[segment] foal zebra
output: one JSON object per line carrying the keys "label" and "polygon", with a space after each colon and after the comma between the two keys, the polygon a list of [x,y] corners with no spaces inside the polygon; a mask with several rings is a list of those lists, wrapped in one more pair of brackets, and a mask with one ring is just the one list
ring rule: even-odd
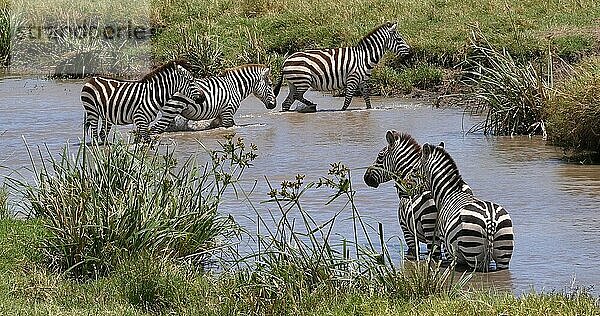
{"label": "foal zebra", "polygon": [[514,240],[512,222],[510,216],[504,208],[491,202],[478,199],[473,196],[471,192],[464,192],[463,188],[465,184],[454,161],[442,146],[436,146],[424,144],[422,148],[422,169],[426,179],[430,185],[432,195],[439,212],[439,226],[444,239],[446,255],[450,255],[457,264],[466,264],[473,269],[487,271],[491,260],[495,261],[497,270],[507,269],[513,252]]}
{"label": "foal zebra", "polygon": [[275,95],[278,95],[284,78],[288,81],[289,93],[282,105],[282,111],[288,111],[295,99],[306,105],[312,112],[316,111],[316,105],[304,98],[305,92],[311,87],[316,90],[323,91],[330,91],[345,88],[345,98],[342,110],[346,110],[350,104],[353,95],[357,88],[361,89],[367,108],[371,108],[368,83],[372,70],[387,51],[391,51],[400,56],[408,55],[410,48],[397,31],[397,23],[388,22],[376,28],[363,38],[356,46],[340,48],[311,50],[294,53],[284,61],[280,78],[275,88]]}
{"label": "foal zebra", "polygon": [[[414,172],[421,170],[421,147],[411,135],[394,131],[387,131],[386,138],[388,145],[381,150],[373,164],[368,168],[364,175],[364,180],[367,185],[376,188],[382,183],[392,180],[397,182],[407,179],[413,182],[414,191],[408,192],[402,187],[396,184],[397,191],[400,202],[398,214],[400,224],[408,250],[408,258],[414,258],[418,257],[419,242],[427,244],[428,252],[435,251],[434,256],[439,256],[440,252],[441,238],[436,232],[436,227],[438,212],[430,191],[425,187],[420,178],[412,177]],[[471,190],[467,185],[463,190]]]}
{"label": "foal zebra", "polygon": [[113,124],[120,125],[135,123],[140,138],[145,142],[150,142],[148,126],[157,116],[161,111],[163,120],[173,120],[176,115],[181,112],[186,105],[195,102],[200,96],[194,83],[194,76],[183,66],[183,62],[171,61],[146,74],[142,79],[137,81],[123,80],[101,77],[93,77],[84,84],[81,93],[81,101],[86,112],[85,117],[85,127],[91,129],[92,139],[100,142],[104,142]]}
{"label": "foal zebra", "polygon": [[[250,64],[226,70],[223,75],[197,80],[196,83],[202,95],[202,101],[190,104],[179,114],[187,120],[202,120],[213,119],[210,124],[209,128],[222,127],[230,127],[234,125],[234,114],[238,109],[241,102],[251,94],[253,94],[264,103],[267,109],[272,109],[276,107],[276,98],[271,85],[270,76],[270,68],[263,65]],[[161,130],[165,128],[171,121],[158,120],[157,127]]]}

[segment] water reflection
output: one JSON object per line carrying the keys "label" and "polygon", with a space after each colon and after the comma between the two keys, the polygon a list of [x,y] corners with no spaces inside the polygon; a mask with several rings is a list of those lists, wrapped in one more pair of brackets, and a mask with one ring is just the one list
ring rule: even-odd
{"label": "water reflection", "polygon": [[[175,144],[178,157],[184,159],[196,154],[207,159],[200,142],[211,149],[227,134],[235,133],[258,146],[260,155],[245,175],[242,185],[248,191],[256,187],[248,202],[232,194],[221,206],[222,211],[230,213],[251,231],[255,229],[256,210],[266,215],[270,205],[262,204],[268,191],[264,175],[276,186],[284,179],[292,179],[296,173],[305,173],[308,181],[314,181],[327,173],[330,163],[341,161],[352,168],[352,181],[356,191],[356,204],[365,220],[375,227],[379,221],[384,227],[386,239],[396,240],[401,234],[397,219],[397,197],[392,185],[384,185],[377,189],[367,187],[362,180],[363,168],[369,165],[386,142],[384,136],[387,129],[395,129],[411,133],[419,142],[437,143],[443,141],[458,164],[462,174],[478,196],[501,204],[510,212],[514,223],[516,243],[510,270],[485,274],[476,274],[472,286],[495,286],[520,293],[534,288],[538,290],[561,290],[569,286],[574,276],[581,285],[600,284],[600,270],[595,260],[600,250],[600,166],[584,166],[563,163],[559,160],[561,153],[537,137],[485,137],[481,135],[463,135],[462,129],[473,124],[473,119],[464,115],[460,109],[433,109],[426,104],[409,100],[373,98],[373,110],[365,111],[363,99],[355,97],[349,112],[331,111],[341,108],[344,100],[309,92],[307,97],[317,103],[321,112],[313,114],[283,113],[265,110],[261,103],[251,97],[242,104],[236,118],[237,127],[209,131],[166,134],[162,142]],[[47,145],[50,151],[57,154],[66,142],[77,143],[81,134],[83,113],[79,100],[80,82],[58,82],[10,79],[0,82],[0,134],[0,164],[10,168],[0,170],[3,176],[10,170],[20,170],[29,165],[29,158],[23,144],[22,135],[32,147]],[[303,200],[303,205],[318,222],[325,222],[345,205],[340,201],[324,207],[332,191],[312,190]],[[352,222],[344,212],[333,232],[337,236],[351,238]],[[390,249],[398,255],[403,249],[401,243],[393,242]],[[120,127],[119,131],[127,131],[131,127]],[[279,104],[287,94],[283,90]]]}

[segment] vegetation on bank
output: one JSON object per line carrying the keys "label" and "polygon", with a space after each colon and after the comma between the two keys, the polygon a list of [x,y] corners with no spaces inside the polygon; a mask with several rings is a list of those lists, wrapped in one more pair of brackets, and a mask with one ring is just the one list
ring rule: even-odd
{"label": "vegetation on bank", "polygon": [[584,157],[588,159],[599,161],[600,147],[600,57],[595,56],[582,61],[573,71],[573,76],[564,80],[561,87],[548,102],[547,111],[547,120],[549,141],[579,155],[587,153],[597,157]]}
{"label": "vegetation on bank", "polygon": [[[256,148],[230,136],[221,145],[221,149],[210,152],[209,163],[198,169],[190,162],[176,165],[169,153],[149,151],[119,143],[103,147],[80,146],[78,157],[65,151],[59,160],[48,160],[36,169],[37,183],[34,187],[11,178],[10,184],[24,189],[28,203],[37,217],[25,220],[6,217],[0,220],[0,314],[61,314],[76,315],[99,314],[124,315],[154,314],[209,315],[237,314],[266,315],[414,315],[453,315],[458,311],[465,315],[597,315],[600,311],[597,299],[583,291],[561,294],[526,294],[518,298],[510,293],[482,290],[468,291],[463,286],[469,280],[429,260],[412,263],[394,262],[381,226],[372,232],[372,224],[364,221],[355,205],[349,169],[340,163],[332,164],[328,174],[308,183],[302,175],[281,183],[281,187],[270,186],[266,210],[257,211],[256,233],[239,230],[228,216],[219,215],[218,206],[226,187],[235,188],[234,192],[242,198],[250,194],[236,184],[244,169],[251,165]],[[340,199],[344,207],[325,223],[317,223],[302,206],[302,200],[313,190],[326,190],[331,193],[331,201]],[[335,223],[346,218],[353,221],[354,234],[337,241],[332,233]],[[121,200],[134,209],[139,216],[129,216],[132,212],[120,207]],[[169,215],[174,225],[167,227],[161,224]],[[173,214],[175,206],[180,206],[181,215]],[[152,167],[159,171],[154,175],[148,172]],[[116,199],[112,196],[129,196],[133,198]],[[198,230],[181,229],[197,225]],[[247,250],[235,246],[245,243]],[[211,246],[197,248],[198,244]],[[226,233],[233,230],[239,234]]]}

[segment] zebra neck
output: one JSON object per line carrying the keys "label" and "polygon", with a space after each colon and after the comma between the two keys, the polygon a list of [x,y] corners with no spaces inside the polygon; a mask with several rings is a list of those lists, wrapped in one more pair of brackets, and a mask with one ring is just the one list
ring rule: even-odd
{"label": "zebra neck", "polygon": [[168,98],[174,94],[178,89],[178,78],[176,72],[168,69],[163,72],[158,74],[146,83],[146,87],[147,96],[150,102],[161,106],[166,103]]}
{"label": "zebra neck", "polygon": [[255,80],[249,76],[243,76],[242,77],[243,73],[235,73],[228,76],[233,83],[240,95],[240,100],[242,100],[249,96],[253,91],[256,79]]}
{"label": "zebra neck", "polygon": [[471,199],[472,195],[464,191],[463,188],[464,181],[463,181],[461,176],[457,172],[451,174],[446,177],[442,178],[434,179],[431,184],[431,191],[437,205],[440,209],[445,205],[453,204],[467,199]]}
{"label": "zebra neck", "polygon": [[357,48],[361,52],[365,62],[366,68],[372,69],[376,66],[385,53],[384,44],[380,39],[374,39],[370,40],[366,40],[360,43]]}

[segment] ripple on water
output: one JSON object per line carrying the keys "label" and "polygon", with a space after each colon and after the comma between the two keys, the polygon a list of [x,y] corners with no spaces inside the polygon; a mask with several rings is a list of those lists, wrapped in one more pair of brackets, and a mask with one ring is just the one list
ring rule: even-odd
{"label": "ripple on water", "polygon": [[[257,145],[259,156],[245,174],[243,184],[248,191],[254,188],[251,198],[252,204],[232,194],[222,203],[221,210],[230,213],[244,225],[254,230],[256,214],[253,208],[267,216],[267,209],[276,210],[272,205],[259,203],[267,198],[268,188],[264,180],[265,174],[275,187],[286,179],[292,179],[296,173],[306,174],[306,181],[315,181],[326,174],[332,162],[340,161],[351,167],[357,207],[374,228],[379,221],[383,224],[386,238],[392,239],[391,249],[398,254],[403,247],[392,236],[401,236],[397,218],[398,201],[392,184],[384,184],[377,189],[367,187],[362,181],[363,169],[371,163],[385,143],[385,130],[394,129],[410,133],[420,142],[438,143],[444,141],[448,150],[457,162],[463,176],[478,196],[497,202],[509,210],[515,226],[516,246],[510,270],[488,274],[476,274],[473,286],[493,284],[520,293],[534,288],[538,290],[562,290],[570,285],[573,277],[582,285],[598,284],[600,277],[600,268],[595,263],[600,250],[600,166],[584,166],[561,163],[559,151],[535,137],[488,137],[462,133],[474,123],[475,118],[464,116],[462,111],[456,108],[434,109],[425,103],[409,100],[373,98],[373,110],[364,110],[364,100],[354,97],[350,111],[339,111],[344,100],[309,91],[306,98],[317,103],[321,112],[309,114],[287,113],[266,110],[263,104],[252,97],[243,102],[236,116],[237,128],[166,134],[162,138],[175,144],[176,155],[182,159],[198,153],[199,160],[208,159],[199,142],[210,148],[215,148],[224,135],[234,133]],[[30,164],[21,136],[25,137],[33,148],[47,144],[51,152],[58,153],[67,140],[73,144],[81,136],[83,113],[79,100],[80,82],[58,82],[38,80],[5,80],[0,83],[0,131],[7,131],[0,136],[0,163],[9,168],[1,171],[19,169]],[[312,190],[301,200],[317,222],[325,222],[344,206],[341,201],[324,206],[333,192],[326,190]],[[353,226],[347,209],[341,214],[334,235],[351,239]],[[278,101],[280,105],[287,93],[282,93]],[[132,127],[119,127],[119,131],[128,131]]]}

